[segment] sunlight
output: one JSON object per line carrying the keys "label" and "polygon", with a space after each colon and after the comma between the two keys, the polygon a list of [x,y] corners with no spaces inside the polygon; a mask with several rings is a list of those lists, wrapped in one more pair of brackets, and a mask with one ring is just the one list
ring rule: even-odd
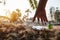
{"label": "sunlight", "polygon": [[[22,13],[22,17],[26,14],[25,11],[25,10],[30,9],[30,6],[28,1],[27,0],[23,1],[25,0],[5,0],[6,1],[6,4],[4,6],[3,2],[0,4],[1,8],[0,6],[0,15],[10,17],[10,15],[12,12],[13,11],[17,10],[15,9],[20,9],[21,13]],[[32,12],[32,17],[34,15]],[[5,1],[3,0],[1,0],[3,1]]]}
{"label": "sunlight", "polygon": [[[2,16],[6,16],[10,17],[11,12],[16,10],[17,8],[21,10],[22,16],[26,14],[25,11],[27,9],[31,9],[30,5],[28,1],[28,0],[23,1],[25,0],[5,0],[6,4],[4,6],[4,0],[0,0],[1,1],[3,2],[1,3],[0,4],[0,15]],[[49,0],[48,1],[46,8],[46,11],[48,19],[50,19],[50,18],[49,14],[50,16],[49,11],[49,10],[51,6],[57,7],[56,6],[60,7],[59,5],[60,5],[58,0],[56,0],[54,1],[56,2],[52,2],[55,0]],[[29,17],[33,17],[35,13],[35,10],[31,10],[32,12],[33,13],[29,13]],[[36,0],[38,1],[40,0]],[[50,4],[50,2],[51,2],[51,3]]]}
{"label": "sunlight", "polygon": [[[19,0],[18,1],[16,0],[13,1],[13,0],[6,0],[6,5],[3,4],[3,2],[0,4],[0,18],[10,19],[12,21],[16,20],[20,15],[16,13],[16,10],[18,7],[19,11],[21,12],[22,9],[20,10],[20,8],[22,8],[21,6],[20,1],[22,1],[20,0],[20,1]],[[16,15],[19,15],[19,16]],[[14,5],[14,4],[16,4]],[[2,0],[3,1],[3,0]],[[23,8],[24,8],[24,7]],[[17,10],[18,11],[18,10]],[[15,12],[14,12],[15,11]],[[14,12],[14,13],[13,12]],[[16,18],[15,18],[16,17]],[[13,19],[14,19],[14,20]]]}

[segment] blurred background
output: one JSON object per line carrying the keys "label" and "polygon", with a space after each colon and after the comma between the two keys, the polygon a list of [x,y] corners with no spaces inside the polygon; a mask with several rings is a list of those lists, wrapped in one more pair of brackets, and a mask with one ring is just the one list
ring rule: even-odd
{"label": "blurred background", "polygon": [[[32,10],[30,11],[32,12],[29,12],[29,17],[28,15],[29,18],[34,16],[36,9],[33,10],[31,8],[28,0],[0,0],[0,15],[7,16],[5,15],[9,16],[9,14],[13,11],[18,8],[18,10],[19,8],[22,14],[22,17],[28,13],[24,12],[28,9]],[[54,17],[51,15],[54,15],[54,11],[55,13],[57,9],[58,10],[60,11],[60,0],[48,0],[46,7],[46,12],[48,20],[52,20],[51,19],[52,16],[54,21]],[[36,1],[39,2],[39,0]]]}

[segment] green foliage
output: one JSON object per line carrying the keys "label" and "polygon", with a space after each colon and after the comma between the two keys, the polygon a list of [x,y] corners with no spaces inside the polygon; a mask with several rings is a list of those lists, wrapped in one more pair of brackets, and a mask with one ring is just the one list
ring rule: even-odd
{"label": "green foliage", "polygon": [[49,23],[48,28],[51,29],[53,28],[52,24]]}
{"label": "green foliage", "polygon": [[37,0],[29,0],[30,5],[33,9],[37,8]]}
{"label": "green foliage", "polygon": [[33,1],[31,0],[29,0],[29,2],[32,8],[34,9]]}
{"label": "green foliage", "polygon": [[54,17],[56,22],[60,22],[60,12],[55,12]]}
{"label": "green foliage", "polygon": [[30,12],[31,14],[31,11],[32,10],[28,9],[24,12]]}
{"label": "green foliage", "polygon": [[37,8],[37,2],[38,1],[34,0],[35,8]]}

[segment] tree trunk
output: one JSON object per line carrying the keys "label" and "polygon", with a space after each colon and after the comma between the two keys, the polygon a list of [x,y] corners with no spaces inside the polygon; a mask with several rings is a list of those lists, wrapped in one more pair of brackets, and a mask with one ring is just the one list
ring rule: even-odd
{"label": "tree trunk", "polygon": [[40,18],[42,23],[44,21],[47,22],[48,22],[46,15],[45,7],[46,7],[47,0],[39,0],[38,8],[37,9],[35,15],[33,19],[33,23],[34,22],[36,17],[38,19],[38,23]]}

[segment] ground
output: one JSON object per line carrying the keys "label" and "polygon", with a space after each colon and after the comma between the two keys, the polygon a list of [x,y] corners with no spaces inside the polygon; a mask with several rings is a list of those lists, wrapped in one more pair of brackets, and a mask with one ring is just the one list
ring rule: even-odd
{"label": "ground", "polygon": [[60,36],[60,26],[53,26],[53,29],[42,29],[40,30],[32,28],[34,25],[37,29],[38,25],[40,27],[47,28],[47,24],[46,26],[42,26],[35,22],[34,23],[31,21],[19,22],[20,21],[16,22],[12,23],[14,22],[1,21],[0,24],[0,40],[50,40],[48,39],[53,40],[57,40],[58,39],[59,40]]}

